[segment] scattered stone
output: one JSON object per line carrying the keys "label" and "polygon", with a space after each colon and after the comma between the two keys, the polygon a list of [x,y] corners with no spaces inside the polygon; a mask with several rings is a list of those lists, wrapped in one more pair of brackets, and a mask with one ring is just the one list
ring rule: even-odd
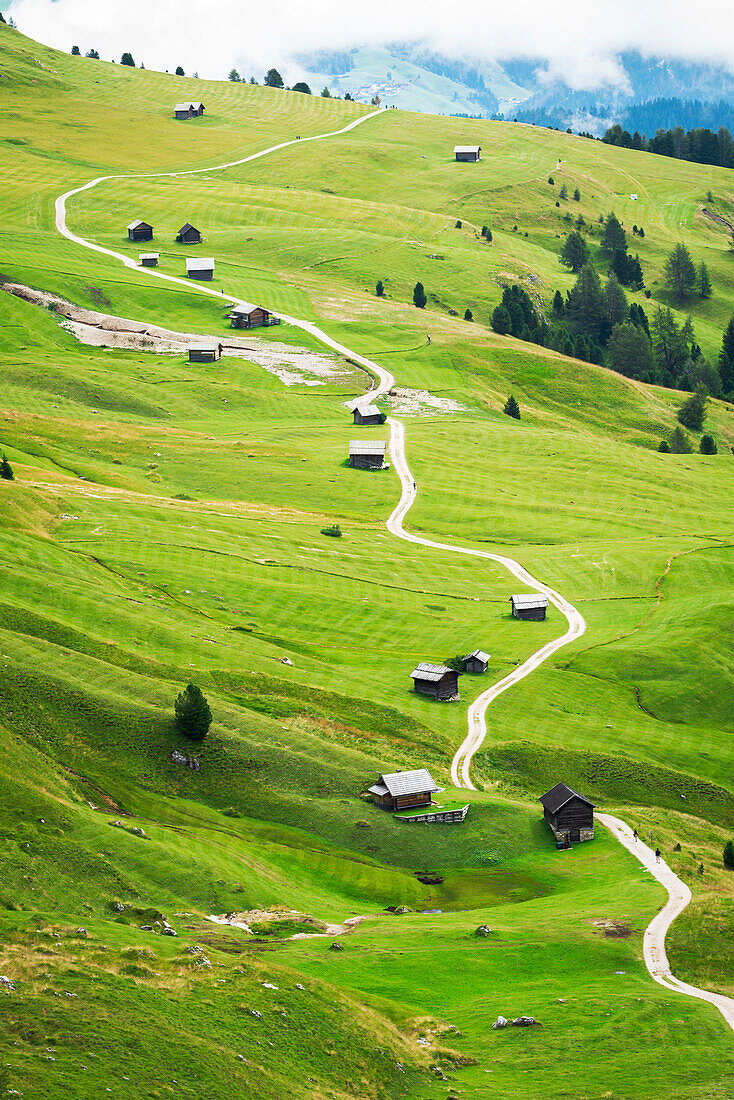
{"label": "scattered stone", "polygon": [[87,929],[83,927],[78,927],[75,931],[75,935],[83,937],[87,937],[88,933]]}
{"label": "scattered stone", "polygon": [[342,944],[337,942],[333,942],[328,949],[331,951],[341,951],[344,949]]}
{"label": "scattered stone", "polygon": [[431,1072],[440,1080],[447,1081],[448,1079],[441,1067],[437,1065],[430,1067]]}
{"label": "scattered stone", "polygon": [[280,663],[281,663],[288,666],[293,666],[293,661],[286,657],[282,657],[281,659],[280,657]]}
{"label": "scattered stone", "polygon": [[141,926],[141,930],[146,931],[153,931],[153,926],[151,925],[143,925],[145,926]]}
{"label": "scattered stone", "polygon": [[12,980],[8,977],[4,975],[0,975],[0,988],[8,992],[15,991],[15,986]]}
{"label": "scattered stone", "polygon": [[259,1011],[255,1010],[251,1010],[250,1014],[257,1018],[262,1018],[262,1014]]}
{"label": "scattered stone", "polygon": [[113,911],[118,912],[124,912],[125,908],[124,904],[118,901],[113,902],[111,907]]}
{"label": "scattered stone", "polygon": [[199,771],[201,768],[201,764],[199,759],[194,757],[190,757],[176,749],[171,752],[170,758],[172,762],[185,766],[194,771]]}
{"label": "scattered stone", "polygon": [[177,933],[170,925],[166,925],[162,930],[161,934],[167,936],[177,937]]}
{"label": "scattered stone", "polygon": [[198,945],[187,945],[184,951],[188,954],[201,954],[203,949]]}
{"label": "scattered stone", "polygon": [[397,906],[393,911],[397,915],[410,914],[408,913],[414,912],[409,907],[405,906]]}
{"label": "scattered stone", "polygon": [[493,1029],[502,1029],[508,1027],[508,1020],[500,1014],[495,1022],[491,1025]]}
{"label": "scattered stone", "polygon": [[475,936],[480,937],[486,937],[493,934],[493,930],[488,926],[486,924],[482,924],[476,928],[475,932]]}
{"label": "scattered stone", "polygon": [[296,983],[296,988],[298,988],[300,990],[305,990],[306,987],[304,986],[300,983]]}
{"label": "scattered stone", "polygon": [[142,827],[133,827],[130,831],[132,834],[143,837],[147,837]]}
{"label": "scattered stone", "polygon": [[511,1022],[511,1026],[519,1027],[542,1026],[533,1016],[521,1016],[513,1019]]}
{"label": "scattered stone", "polygon": [[270,982],[263,982],[262,984],[264,988],[274,990],[278,990],[278,986]]}
{"label": "scattered stone", "polygon": [[403,1066],[400,1062],[396,1062],[396,1068],[402,1073],[406,1072],[405,1071]]}

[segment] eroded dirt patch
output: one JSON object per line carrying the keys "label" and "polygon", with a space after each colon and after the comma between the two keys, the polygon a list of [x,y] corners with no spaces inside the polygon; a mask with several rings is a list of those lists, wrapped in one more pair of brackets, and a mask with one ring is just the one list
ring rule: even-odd
{"label": "eroded dirt patch", "polygon": [[393,387],[383,401],[389,405],[390,412],[398,416],[407,415],[426,416],[464,411],[466,407],[454,399],[438,397],[425,390],[416,390],[403,387]]}
{"label": "eroded dirt patch", "polygon": [[217,924],[237,928],[249,935],[259,938],[271,938],[277,940],[296,940],[315,937],[327,937],[331,938],[349,933],[368,918],[364,916],[356,916],[339,923],[328,923],[301,912],[283,907],[272,907],[266,910],[260,909],[209,916],[209,920]]}

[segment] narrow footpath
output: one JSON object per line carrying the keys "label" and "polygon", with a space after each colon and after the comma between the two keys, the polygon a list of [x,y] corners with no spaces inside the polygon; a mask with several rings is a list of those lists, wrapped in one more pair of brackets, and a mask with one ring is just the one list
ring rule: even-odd
{"label": "narrow footpath", "polygon": [[[460,788],[475,789],[470,777],[471,761],[487,737],[486,712],[489,705],[497,696],[533,672],[557,650],[582,636],[586,629],[584,618],[564,597],[532,576],[522,565],[511,558],[423,538],[404,530],[403,522],[415,501],[417,489],[405,455],[405,430],[402,422],[392,417],[387,419],[390,430],[390,455],[401,482],[401,498],[386,523],[387,529],[397,537],[416,544],[452,553],[492,560],[502,565],[524,585],[544,594],[568,621],[567,631],[541,648],[510,674],[478,696],[468,708],[468,733],[451,762],[451,781]],[[653,852],[638,840],[635,845],[630,827],[613,816],[601,813],[596,816],[668,891],[669,901],[646,928],[644,939],[644,958],[648,970],[655,981],[676,992],[707,1001],[715,1006],[734,1031],[734,999],[683,983],[671,974],[665,950],[665,937],[670,924],[691,901],[690,889],[663,863],[657,864]],[[59,233],[79,246],[116,259],[129,268],[144,271],[146,275],[184,286],[188,290],[207,294],[222,302],[221,292],[165,273],[155,268],[140,269],[135,260],[123,254],[88,241],[69,230],[66,220],[66,206],[69,199],[108,180],[191,176],[205,172],[209,173],[247,163],[291,146],[324,139],[346,133],[382,113],[377,111],[358,118],[341,129],[305,138],[285,141],[240,159],[218,165],[184,171],[100,176],[58,197],[55,202],[55,224]],[[282,320],[312,335],[326,346],[360,364],[378,379],[378,384],[354,404],[368,404],[391,389],[395,380],[390,372],[335,340],[313,323],[279,313]]]}

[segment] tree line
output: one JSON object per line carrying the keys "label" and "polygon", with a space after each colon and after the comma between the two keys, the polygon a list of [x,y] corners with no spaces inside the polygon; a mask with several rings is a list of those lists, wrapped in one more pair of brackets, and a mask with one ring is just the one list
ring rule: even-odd
{"label": "tree line", "polygon": [[720,127],[717,132],[704,127],[686,130],[679,126],[669,129],[660,128],[650,140],[636,130],[631,134],[618,123],[607,129],[602,139],[604,143],[621,147],[635,149],[673,158],[704,164],[715,165],[730,168],[734,167],[734,139],[726,126]]}

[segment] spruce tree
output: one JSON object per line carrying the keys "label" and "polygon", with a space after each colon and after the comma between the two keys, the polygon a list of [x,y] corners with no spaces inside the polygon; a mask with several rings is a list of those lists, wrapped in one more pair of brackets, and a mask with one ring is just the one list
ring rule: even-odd
{"label": "spruce tree", "polygon": [[581,195],[580,191],[578,187],[576,187],[573,193],[573,197],[574,201],[580,201],[581,197]]}
{"label": "spruce tree", "polygon": [[465,311],[464,318],[465,321],[473,321],[473,313],[471,309],[467,308]]}
{"label": "spruce tree", "polygon": [[183,77],[184,75],[185,77],[185,72],[182,66],[178,65],[175,71],[175,75]]}
{"label": "spruce tree", "polygon": [[506,335],[512,333],[512,319],[508,310],[505,306],[500,304],[494,310],[491,316],[491,327],[497,334]]}
{"label": "spruce tree", "polygon": [[582,269],[573,288],[568,294],[566,309],[566,316],[578,330],[590,336],[598,343],[604,328],[606,316],[604,294],[598,273],[591,263],[587,263]]}
{"label": "spruce tree", "polygon": [[579,273],[588,260],[589,256],[588,246],[579,232],[573,231],[567,237],[562,248],[560,256],[561,262],[570,267],[574,275]]}
{"label": "spruce tree", "polygon": [[560,291],[556,290],[553,300],[552,307],[552,312],[555,319],[559,320],[563,318],[565,309],[563,297]]}
{"label": "spruce tree", "polygon": [[375,292],[377,297],[381,297],[384,296],[384,286],[382,281],[378,280],[376,284]]}
{"label": "spruce tree", "polygon": [[607,347],[610,367],[620,374],[647,382],[654,381],[654,367],[651,342],[645,330],[630,321],[625,321],[614,326],[611,332]]}
{"label": "spruce tree", "polygon": [[427,299],[424,288],[422,283],[418,282],[414,287],[413,296],[413,303],[418,308],[424,308],[427,302]]}
{"label": "spruce tree", "polygon": [[283,88],[284,86],[283,78],[276,68],[270,68],[265,76],[264,81],[265,86],[276,88]]}
{"label": "spruce tree", "polygon": [[699,385],[694,393],[683,402],[676,415],[679,422],[689,430],[697,432],[702,430],[705,416],[707,400],[707,391],[703,385]]}
{"label": "spruce tree", "polygon": [[232,82],[241,82],[241,78],[239,73],[236,68],[232,68],[228,75],[228,80]]}
{"label": "spruce tree", "polygon": [[135,63],[132,54],[128,52],[124,52],[121,57],[120,64],[126,66],[135,67]]}
{"label": "spruce tree", "polygon": [[628,315],[628,306],[625,294],[615,274],[610,272],[604,288],[604,307],[605,311],[604,342],[608,339],[614,326],[624,321]]}
{"label": "spruce tree", "polygon": [[670,451],[675,454],[688,454],[692,453],[692,448],[686,434],[680,426],[676,426],[670,437],[669,443]]}
{"label": "spruce tree", "polygon": [[700,297],[704,299],[710,298],[712,294],[712,284],[705,263],[701,262],[699,269],[698,280],[698,285]]}
{"label": "spruce tree", "polygon": [[723,389],[725,393],[730,393],[734,391],[734,316],[733,314],[723,335],[722,348],[719,359],[719,371],[721,378]]}
{"label": "spruce tree", "polygon": [[729,840],[724,844],[723,855],[723,861],[724,867],[730,870],[734,870],[734,840]]}
{"label": "spruce tree", "polygon": [[204,739],[208,732],[212,719],[212,714],[206,698],[199,687],[193,684],[189,684],[177,697],[174,704],[176,726],[179,732],[191,740],[200,741]]}
{"label": "spruce tree", "polygon": [[607,252],[612,254],[618,249],[622,249],[626,251],[627,245],[626,234],[614,212],[612,210],[605,220],[604,229],[602,237],[602,248]]}
{"label": "spruce tree", "polygon": [[559,198],[563,200],[567,199],[568,195],[568,191],[565,182],[561,187],[559,194]]}
{"label": "spruce tree", "polygon": [[72,47],[71,51],[71,55],[74,56],[80,56],[80,48],[76,45]]}
{"label": "spruce tree", "polygon": [[713,437],[709,434],[704,434],[700,440],[699,451],[701,454],[710,456],[718,454],[718,449]]}
{"label": "spruce tree", "polygon": [[658,447],[658,452],[663,453],[670,453],[670,445],[666,440],[662,440]]}
{"label": "spruce tree", "polygon": [[2,458],[0,461],[0,478],[6,480],[14,480],[14,473],[10,464],[7,459],[6,455],[3,452]]}
{"label": "spruce tree", "polygon": [[519,405],[513,395],[511,394],[504,406],[503,410],[505,414],[513,418],[520,420],[521,416]]}
{"label": "spruce tree", "polygon": [[669,255],[664,267],[664,275],[667,286],[677,301],[682,302],[693,293],[696,283],[696,270],[689,251],[683,242],[678,242]]}

